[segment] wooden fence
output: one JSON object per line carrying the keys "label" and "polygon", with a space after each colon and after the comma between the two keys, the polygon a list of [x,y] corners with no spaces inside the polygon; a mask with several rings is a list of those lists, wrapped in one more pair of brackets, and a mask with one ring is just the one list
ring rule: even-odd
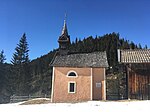
{"label": "wooden fence", "polygon": [[32,95],[24,96],[20,96],[12,95],[10,98],[10,103],[15,103],[29,100],[37,98],[50,98],[50,96],[45,94],[46,95],[38,96],[30,96]]}

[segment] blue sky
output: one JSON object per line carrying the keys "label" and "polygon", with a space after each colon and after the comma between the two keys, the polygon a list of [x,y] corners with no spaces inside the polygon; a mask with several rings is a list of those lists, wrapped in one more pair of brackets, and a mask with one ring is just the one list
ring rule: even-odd
{"label": "blue sky", "polygon": [[34,59],[41,56],[58,47],[57,40],[61,33],[64,17],[65,12],[67,12],[67,24],[69,33],[72,41],[77,37],[83,39],[81,38],[87,37],[91,35],[95,37],[96,35],[101,36],[107,33],[115,32],[119,32],[121,36],[136,43],[141,43],[143,47],[146,43],[150,48],[150,0],[0,0],[0,50],[4,50],[7,60],[7,62],[10,62],[12,55],[15,51],[15,48],[24,32],[26,33],[27,39],[29,45],[30,53],[29,51],[30,59]]}

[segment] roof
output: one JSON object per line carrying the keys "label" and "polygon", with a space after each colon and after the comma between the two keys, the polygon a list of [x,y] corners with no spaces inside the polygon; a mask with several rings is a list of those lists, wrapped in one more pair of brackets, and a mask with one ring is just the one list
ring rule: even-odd
{"label": "roof", "polygon": [[118,50],[118,61],[122,63],[150,63],[150,49],[139,49],[133,50],[127,49],[129,50]]}
{"label": "roof", "polygon": [[60,55],[57,55],[53,61],[51,65],[51,66],[64,67],[108,67],[107,56],[106,57],[106,52],[94,52],[92,53],[82,53],[76,54],[62,55],[64,56]]}
{"label": "roof", "polygon": [[64,20],[64,24],[62,32],[62,35],[65,35],[63,34],[68,35],[67,25],[66,24],[66,20]]}
{"label": "roof", "polygon": [[66,24],[66,20],[64,20],[64,25],[62,31],[62,33],[58,40],[58,42],[70,41],[70,36],[68,34],[67,25]]}

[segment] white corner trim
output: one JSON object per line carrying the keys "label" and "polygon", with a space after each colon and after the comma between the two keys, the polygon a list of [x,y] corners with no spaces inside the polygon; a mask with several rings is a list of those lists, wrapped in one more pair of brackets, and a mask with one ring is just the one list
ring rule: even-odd
{"label": "white corner trim", "polygon": [[104,100],[106,100],[106,72],[104,67]]}
{"label": "white corner trim", "polygon": [[93,100],[93,70],[92,72],[93,69],[91,67],[91,100]]}
{"label": "white corner trim", "polygon": [[[74,81],[69,81],[68,84],[68,93],[76,93],[76,82]],[[70,83],[74,83],[74,92],[70,92]]]}
{"label": "white corner trim", "polygon": [[[67,77],[72,78],[77,78],[78,76],[77,72],[73,70],[70,70],[69,72],[68,70]],[[72,72],[73,72],[77,75],[75,76],[70,76],[68,75]]]}
{"label": "white corner trim", "polygon": [[54,96],[53,97],[54,93],[54,82],[55,78],[54,80],[55,76],[55,67],[53,67],[52,82],[51,95],[51,102],[53,102],[53,98]]}
{"label": "white corner trim", "polygon": [[121,50],[119,48],[117,54],[118,52],[118,62],[121,62]]}

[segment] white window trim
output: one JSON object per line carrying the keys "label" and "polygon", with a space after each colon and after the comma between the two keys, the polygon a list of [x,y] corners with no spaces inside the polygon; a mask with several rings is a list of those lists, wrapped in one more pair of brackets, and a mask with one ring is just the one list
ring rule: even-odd
{"label": "white window trim", "polygon": [[[68,93],[76,93],[76,82],[74,81],[69,81],[68,84]],[[70,83],[74,83],[74,92],[70,92]]]}
{"label": "white window trim", "polygon": [[[78,76],[77,72],[76,72],[72,70],[71,70],[67,73],[67,77],[74,78],[78,77]],[[70,76],[68,75],[72,72],[73,72],[77,75],[75,76]]]}

